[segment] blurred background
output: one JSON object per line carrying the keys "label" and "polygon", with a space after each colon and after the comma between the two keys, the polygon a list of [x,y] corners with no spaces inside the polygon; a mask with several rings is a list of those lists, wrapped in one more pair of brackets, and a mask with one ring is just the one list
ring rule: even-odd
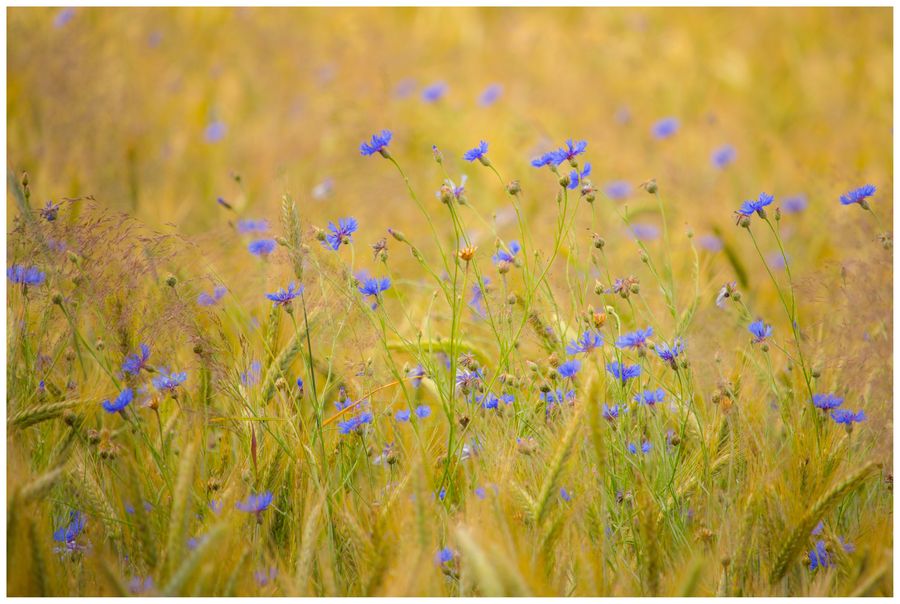
{"label": "blurred background", "polygon": [[[721,207],[715,219],[727,224],[732,208],[763,190],[781,197],[804,194],[817,211],[838,214],[837,197],[849,183],[872,181],[889,197],[892,159],[892,22],[890,9],[376,9],[153,9],[11,9],[8,14],[8,167],[30,171],[36,198],[93,195],[103,204],[128,212],[154,226],[175,222],[185,234],[203,232],[221,217],[214,200],[221,196],[243,211],[273,213],[283,192],[290,191],[312,215],[358,213],[369,203],[391,213],[408,208],[401,182],[389,171],[359,157],[358,143],[385,127],[395,131],[394,149],[418,189],[437,189],[441,179],[428,154],[433,143],[445,150],[451,172],[466,171],[475,184],[492,179],[488,172],[462,164],[461,153],[485,138],[504,177],[521,179],[538,211],[553,194],[554,183],[528,165],[530,158],[569,137],[587,139],[595,184],[624,180],[634,196],[637,185],[654,176],[685,212]],[[734,164],[724,171],[713,166],[711,153],[727,144],[735,150]],[[679,120],[678,132],[663,141],[652,135],[653,124],[670,117]],[[714,218],[702,212],[697,229]]]}

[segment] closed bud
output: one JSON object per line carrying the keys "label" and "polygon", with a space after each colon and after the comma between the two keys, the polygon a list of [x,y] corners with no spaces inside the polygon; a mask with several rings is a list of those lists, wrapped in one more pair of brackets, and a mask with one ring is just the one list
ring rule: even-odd
{"label": "closed bud", "polygon": [[443,155],[436,145],[433,145],[432,149],[433,153],[433,156],[437,164],[442,164],[443,160]]}
{"label": "closed bud", "polygon": [[813,368],[811,372],[812,377],[817,379],[821,377],[821,369],[819,368]]}
{"label": "closed bud", "polygon": [[749,227],[751,223],[750,218],[745,216],[740,219],[739,224],[741,227],[745,228],[749,228]]}
{"label": "closed bud", "polygon": [[286,247],[290,247],[290,245],[288,241],[282,236],[276,236],[275,241],[281,246]]}
{"label": "closed bud", "polygon": [[61,307],[63,300],[63,298],[61,294],[57,292],[53,294],[52,299],[51,299],[53,304],[60,305]]}
{"label": "closed bud", "polygon": [[605,245],[605,239],[595,232],[592,237],[594,247],[598,249],[602,249]]}
{"label": "closed bud", "polygon": [[173,275],[169,275],[166,280],[166,284],[170,287],[175,287],[177,283],[177,278]]}
{"label": "closed bud", "polygon": [[568,174],[562,174],[559,178],[559,183],[562,188],[568,187],[571,181],[570,178]]}
{"label": "closed bud", "polygon": [[405,236],[402,232],[391,229],[388,229],[389,234],[396,240],[401,242],[405,242],[406,241],[406,237]]}
{"label": "closed bud", "polygon": [[520,184],[518,180],[512,180],[507,186],[507,192],[511,195],[516,195],[521,192],[521,188]]}
{"label": "closed bud", "polygon": [[104,350],[105,346],[105,344],[102,338],[98,338],[95,343],[95,347],[100,351]]}
{"label": "closed bud", "polygon": [[780,221],[782,216],[781,212],[780,207],[779,207],[775,209],[774,217],[776,221]]}
{"label": "closed bud", "polygon": [[198,342],[193,347],[193,352],[198,355],[200,355],[203,353],[203,349],[202,344]]}
{"label": "closed bud", "polygon": [[741,301],[742,296],[740,292],[736,291],[731,294],[732,299],[737,302]]}
{"label": "closed bud", "polygon": [[647,254],[642,250],[640,253],[640,260],[645,264],[649,262],[649,258]]}
{"label": "closed bud", "polygon": [[658,186],[655,180],[656,179],[652,179],[646,183],[645,186],[646,191],[650,194],[656,194],[658,191]]}
{"label": "closed bud", "polygon": [[325,241],[326,239],[326,233],[321,229],[317,227],[314,227],[314,238],[318,241]]}
{"label": "closed bud", "polygon": [[507,304],[511,305],[515,305],[517,302],[517,297],[515,293],[510,293],[507,298]]}
{"label": "closed bud", "polygon": [[27,172],[23,172],[22,176],[22,180],[21,180],[23,187],[27,187],[29,184],[29,176]]}

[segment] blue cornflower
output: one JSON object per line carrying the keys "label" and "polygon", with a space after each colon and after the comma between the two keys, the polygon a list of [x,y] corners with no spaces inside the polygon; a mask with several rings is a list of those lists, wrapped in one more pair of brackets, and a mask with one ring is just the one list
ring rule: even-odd
{"label": "blue cornflower", "polygon": [[786,213],[791,214],[802,212],[808,205],[808,201],[805,195],[796,195],[783,199],[781,206],[782,210]]}
{"label": "blue cornflower", "polygon": [[486,498],[486,491],[484,487],[477,487],[474,491],[474,493],[477,498],[482,500]]}
{"label": "blue cornflower", "polygon": [[485,156],[488,150],[488,143],[482,139],[478,146],[467,151],[463,155],[463,159],[471,162],[477,160],[486,165],[489,163]]}
{"label": "blue cornflower", "polygon": [[626,199],[631,193],[631,185],[625,181],[613,181],[606,184],[604,190],[608,197],[614,200],[620,201]]}
{"label": "blue cornflower", "polygon": [[269,231],[269,224],[267,220],[263,219],[258,220],[246,219],[242,219],[237,221],[237,231],[242,234],[253,233],[263,233]]}
{"label": "blue cornflower", "polygon": [[160,391],[174,394],[177,387],[186,381],[187,377],[187,372],[171,373],[165,368],[159,368],[156,376],[152,378],[152,384]]}
{"label": "blue cornflower", "polygon": [[458,369],[457,371],[456,382],[457,386],[465,393],[467,393],[477,389],[483,379],[483,375],[481,369],[470,370]]}
{"label": "blue cornflower", "polygon": [[757,200],[748,200],[743,202],[741,207],[735,212],[741,216],[749,217],[756,213],[762,218],[765,218],[765,212],[764,208],[772,204],[774,200],[774,196],[762,192],[759,196]]}
{"label": "blue cornflower", "polygon": [[240,378],[243,385],[247,387],[253,386],[259,382],[261,370],[261,363],[257,360],[252,360],[250,367],[247,371],[241,373]]}
{"label": "blue cornflower", "polygon": [[653,335],[653,331],[652,327],[649,327],[644,330],[639,329],[634,332],[625,334],[617,339],[616,344],[617,348],[632,348],[639,349],[645,346],[648,338]]}
{"label": "blue cornflower", "polygon": [[495,103],[500,97],[503,91],[503,87],[499,84],[491,84],[481,94],[478,101],[479,105],[483,107],[489,106]]}
{"label": "blue cornflower", "polygon": [[568,400],[569,401],[574,400],[576,394],[574,390],[563,391],[558,389],[556,391],[542,392],[540,395],[540,400],[546,404],[546,410],[548,413],[552,409],[554,405],[559,405]]}
{"label": "blue cornflower", "polygon": [[809,551],[809,570],[813,571],[819,568],[827,568],[831,566],[831,559],[829,554],[827,551],[825,543],[822,539],[816,542],[814,549]]}
{"label": "blue cornflower", "polygon": [[483,286],[477,283],[473,285],[471,289],[472,293],[472,297],[469,304],[478,315],[482,317],[486,316],[486,310],[481,302],[484,300],[485,290],[490,283],[490,278],[484,276],[483,281]]}
{"label": "blue cornflower", "polygon": [[420,419],[424,419],[430,416],[431,410],[429,406],[425,405],[418,405],[415,410],[415,415]]}
{"label": "blue cornflower", "polygon": [[679,128],[679,121],[675,118],[670,117],[659,120],[655,123],[652,129],[652,134],[659,139],[665,139],[675,134]]}
{"label": "blue cornflower", "polygon": [[855,545],[846,541],[845,541],[844,537],[840,536],[838,538],[840,543],[842,547],[847,553],[851,553],[855,552]]}
{"label": "blue cornflower", "polygon": [[121,411],[131,403],[134,398],[134,394],[132,388],[125,388],[114,401],[104,400],[101,406],[109,413],[116,413]]}
{"label": "blue cornflower", "polygon": [[853,423],[858,423],[863,421],[866,419],[863,411],[854,412],[848,409],[837,409],[831,412],[832,419],[837,423],[846,425],[849,429]]}
{"label": "blue cornflower", "polygon": [[122,371],[128,374],[136,375],[140,373],[141,370],[147,368],[147,364],[150,354],[150,349],[146,344],[142,343],[139,345],[141,353],[139,357],[136,353],[129,353],[125,358],[122,365]]}
{"label": "blue cornflower", "polygon": [[[647,441],[643,441],[641,445],[640,450],[643,454],[648,454],[652,448],[651,442]],[[628,451],[632,454],[637,454],[638,449],[635,443],[629,443],[627,446]]]}
{"label": "blue cornflower", "polygon": [[815,407],[824,411],[834,409],[842,405],[844,399],[833,394],[815,394],[813,397],[813,403]]}
{"label": "blue cornflower", "polygon": [[422,99],[427,102],[435,102],[441,99],[445,94],[448,89],[448,85],[444,82],[440,81],[432,84],[424,88],[422,92]]}
{"label": "blue cornflower", "polygon": [[582,171],[580,172],[575,169],[571,170],[569,177],[570,181],[568,187],[571,190],[576,189],[582,181],[590,175],[592,168],[590,163],[586,163]]}
{"label": "blue cornflower", "polygon": [[644,241],[656,239],[659,235],[659,229],[655,225],[642,223],[636,223],[631,225],[630,226],[630,231],[634,238],[638,240]]}
{"label": "blue cornflower", "polygon": [[392,131],[385,129],[379,134],[373,134],[370,142],[363,142],[360,146],[360,153],[364,156],[370,156],[376,153],[380,153],[383,157],[389,157],[389,153],[386,148],[389,144],[392,138]]}
{"label": "blue cornflower", "polygon": [[571,340],[566,349],[567,354],[573,355],[580,353],[588,353],[602,346],[603,342],[603,337],[601,333],[591,330],[587,330],[580,336],[578,340]]}
{"label": "blue cornflower", "polygon": [[270,491],[266,491],[256,495],[250,495],[245,501],[237,502],[235,507],[239,510],[246,512],[259,514],[267,509],[271,504],[273,500],[273,495]]}
{"label": "blue cornflower", "polygon": [[253,241],[247,246],[251,254],[262,257],[266,257],[274,251],[276,247],[276,242],[272,239],[262,239]]}
{"label": "blue cornflower", "polygon": [[555,152],[551,151],[543,154],[536,158],[531,160],[531,165],[536,168],[539,168],[551,164],[555,164]]}
{"label": "blue cornflower", "polygon": [[748,329],[753,336],[753,343],[762,343],[773,334],[773,329],[771,325],[765,323],[760,319],[749,324]]}
{"label": "blue cornflower", "polygon": [[568,490],[564,487],[560,487],[560,497],[567,503],[571,501],[571,495]]}
{"label": "blue cornflower", "polygon": [[207,307],[209,306],[213,306],[227,293],[227,289],[221,285],[214,288],[212,295],[203,292],[198,295],[197,302],[198,305]]}
{"label": "blue cornflower", "polygon": [[368,278],[358,287],[358,291],[365,297],[373,297],[377,298],[381,292],[385,291],[390,288],[391,283],[389,278],[386,277],[381,279],[373,278]]}
{"label": "blue cornflower", "polygon": [[426,374],[425,369],[419,364],[414,368],[408,371],[406,375],[410,380],[410,384],[415,388],[418,388],[421,384],[422,380]]}
{"label": "blue cornflower", "polygon": [[281,289],[277,292],[265,294],[266,298],[272,301],[274,306],[287,306],[296,298],[300,296],[304,291],[304,287],[295,283],[290,283],[287,289]]}
{"label": "blue cornflower", "polygon": [[54,531],[53,536],[54,541],[64,544],[64,548],[59,548],[63,551],[68,550],[76,550],[81,548],[76,542],[86,525],[86,517],[80,511],[74,510],[69,511],[68,523]]}
{"label": "blue cornflower", "polygon": [[445,547],[438,551],[436,556],[436,560],[437,564],[442,565],[448,564],[453,560],[456,555],[454,551],[450,547]]}
{"label": "blue cornflower", "polygon": [[572,378],[580,370],[581,366],[581,361],[574,359],[565,362],[560,365],[557,369],[559,375],[565,378]]}
{"label": "blue cornflower", "polygon": [[475,400],[483,409],[497,409],[501,401],[508,405],[514,402],[514,396],[509,394],[501,394],[499,397],[491,393],[484,395],[476,395]]}
{"label": "blue cornflower", "polygon": [[362,425],[372,423],[373,419],[373,415],[369,412],[364,412],[343,422],[338,422],[339,433],[346,435],[358,431]]}
{"label": "blue cornflower", "polygon": [[53,222],[57,219],[59,210],[63,203],[55,204],[51,201],[47,201],[45,207],[40,210],[40,216],[49,222]]}
{"label": "blue cornflower", "polygon": [[609,405],[604,404],[602,408],[602,414],[603,418],[609,421],[613,421],[618,418],[620,413],[620,409],[619,405],[607,406]]}
{"label": "blue cornflower", "polygon": [[634,396],[635,401],[652,407],[659,403],[663,402],[666,394],[662,388],[652,391],[652,390],[643,392]]}
{"label": "blue cornflower", "polygon": [[873,196],[876,191],[876,186],[867,183],[866,185],[850,191],[840,197],[840,203],[843,205],[859,204],[864,207],[867,207],[867,198]]}
{"label": "blue cornflower", "polygon": [[442,487],[438,493],[437,497],[440,501],[444,501],[446,497],[447,492],[445,487]]}
{"label": "blue cornflower", "polygon": [[669,363],[674,368],[676,368],[676,358],[684,351],[685,347],[684,341],[680,338],[676,337],[671,346],[664,342],[659,344],[656,348],[656,352],[659,358]]}
{"label": "blue cornflower", "polygon": [[333,222],[329,222],[328,229],[330,232],[325,235],[325,239],[321,242],[324,247],[337,251],[342,243],[348,244],[352,242],[352,234],[359,229],[357,219],[350,217],[339,219],[337,227]]}
{"label": "blue cornflower", "polygon": [[304,392],[304,383],[301,377],[296,380],[296,384],[300,392],[301,397],[302,396]]}
{"label": "blue cornflower", "polygon": [[204,137],[207,143],[215,143],[221,141],[227,133],[227,127],[225,123],[219,120],[215,120],[208,124],[204,131]]}
{"label": "blue cornflower", "polygon": [[406,422],[410,420],[411,413],[408,409],[399,410],[395,415],[396,420],[402,422]]}
{"label": "blue cornflower", "polygon": [[588,143],[584,140],[575,142],[571,139],[567,139],[565,147],[559,149],[552,153],[551,161],[557,166],[568,160],[574,167],[576,157],[584,153]]}
{"label": "blue cornflower", "polygon": [[818,524],[814,527],[810,534],[814,536],[820,535],[822,532],[824,528],[824,523],[820,520]]}
{"label": "blue cornflower", "polygon": [[641,373],[641,365],[627,365],[621,364],[617,361],[611,361],[606,367],[608,372],[624,384],[625,384],[627,380],[639,377]]}
{"label": "blue cornflower", "polygon": [[8,268],[7,273],[8,279],[14,283],[26,285],[41,285],[46,279],[46,274],[35,267],[25,267],[21,265],[14,265]]}
{"label": "blue cornflower", "polygon": [[516,255],[521,251],[521,245],[516,241],[514,240],[509,242],[508,247],[509,251],[498,249],[497,253],[492,258],[495,264],[498,264],[502,262],[513,263]]}
{"label": "blue cornflower", "polygon": [[711,156],[711,161],[714,167],[722,169],[733,162],[736,157],[736,151],[732,145],[724,145],[713,152]]}

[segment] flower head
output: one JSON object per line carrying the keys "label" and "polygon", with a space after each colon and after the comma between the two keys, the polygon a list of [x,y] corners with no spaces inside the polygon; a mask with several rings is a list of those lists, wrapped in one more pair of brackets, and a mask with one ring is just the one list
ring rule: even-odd
{"label": "flower head", "polygon": [[617,361],[611,361],[606,367],[608,372],[614,377],[620,380],[624,384],[627,380],[639,377],[641,373],[641,365],[627,365],[621,364]]}
{"label": "flower head", "polygon": [[57,219],[59,210],[63,203],[55,204],[54,205],[52,201],[48,201],[45,206],[45,207],[40,210],[40,216],[49,222],[53,222]]}
{"label": "flower head", "polygon": [[584,167],[580,172],[576,169],[574,169],[570,172],[568,188],[572,190],[576,189],[591,173],[592,168],[590,163],[586,163]]}
{"label": "flower head", "polygon": [[410,420],[411,413],[409,409],[403,409],[396,412],[395,417],[396,420],[402,422],[406,422]]}
{"label": "flower head", "polygon": [[227,289],[221,285],[214,288],[212,295],[203,292],[198,295],[197,304],[201,306],[213,306],[227,293]]}
{"label": "flower head", "polygon": [[266,510],[271,504],[273,500],[273,495],[270,491],[266,491],[257,495],[250,494],[246,500],[239,502],[237,502],[235,507],[239,510],[250,513],[254,513],[258,514]]}
{"label": "flower head", "polygon": [[808,206],[808,201],[805,195],[796,195],[783,199],[781,206],[784,212],[790,214],[794,214],[802,212]]}
{"label": "flower head", "polygon": [[[652,448],[651,442],[644,440],[640,447],[640,451],[644,454],[648,454]],[[638,454],[638,448],[635,443],[629,443],[627,446],[628,451],[632,454]]]}
{"label": "flower head", "polygon": [[651,326],[643,330],[639,329],[634,332],[625,334],[617,339],[616,344],[617,348],[630,348],[639,349],[645,346],[647,339],[653,335],[653,330]]}
{"label": "flower head", "polygon": [[813,571],[819,568],[827,568],[832,565],[830,556],[826,548],[825,542],[822,539],[816,542],[814,549],[809,551],[809,570]]}
{"label": "flower head", "polygon": [[429,406],[425,405],[418,405],[415,410],[415,415],[420,419],[424,419],[430,416],[431,410]]}
{"label": "flower head", "polygon": [[813,403],[815,407],[824,411],[835,409],[843,403],[844,399],[833,394],[815,394],[813,397]]}
{"label": "flower head", "polygon": [[53,540],[59,543],[64,543],[64,550],[76,550],[81,548],[76,542],[86,525],[86,518],[82,512],[75,510],[70,510],[67,523],[53,532]]}
{"label": "flower head", "polygon": [[152,378],[153,385],[161,392],[174,393],[179,386],[187,380],[187,372],[171,373],[165,368],[159,368],[156,376]]}
{"label": "flower head", "polygon": [[560,496],[563,501],[567,502],[567,503],[571,501],[571,494],[565,487],[561,487],[563,488],[560,488]]}
{"label": "flower head", "polygon": [[389,153],[386,148],[389,144],[392,138],[392,131],[385,129],[379,134],[373,134],[370,142],[363,142],[360,146],[360,153],[364,156],[370,156],[376,153],[379,153],[385,157],[389,157]]}
{"label": "flower head", "polygon": [[108,413],[113,413],[120,412],[132,402],[134,398],[134,394],[132,388],[125,388],[118,396],[115,400],[111,402],[108,400],[103,401],[102,406]]}
{"label": "flower head", "polygon": [[854,423],[858,423],[863,421],[866,419],[863,411],[854,412],[848,409],[836,409],[830,413],[832,418],[836,423],[845,425],[849,428]]}
{"label": "flower head", "polygon": [[663,402],[665,395],[664,389],[660,389],[641,392],[633,397],[635,401],[653,407],[657,404]]}
{"label": "flower head", "polygon": [[287,289],[281,289],[276,292],[265,294],[266,298],[272,301],[275,306],[288,306],[292,301],[303,293],[304,287],[295,283],[290,283]]}
{"label": "flower head", "polygon": [[547,165],[554,164],[555,166],[555,152],[551,151],[543,154],[540,156],[531,160],[531,165],[536,168],[539,168]]}
{"label": "flower head", "polygon": [[773,329],[771,325],[765,323],[760,319],[749,324],[748,329],[753,336],[753,343],[762,343],[773,334]]}
{"label": "flower head", "polygon": [[497,252],[492,258],[495,264],[499,264],[502,262],[513,263],[516,255],[521,251],[521,246],[517,241],[513,240],[508,243],[508,251],[499,248]]}
{"label": "flower head", "polygon": [[237,221],[237,231],[242,234],[255,233],[263,233],[269,231],[269,224],[267,220],[263,219],[258,220],[248,219],[242,219]]}
{"label": "flower head", "polygon": [[356,219],[351,217],[339,219],[337,226],[333,222],[329,222],[328,228],[329,232],[325,235],[325,239],[321,242],[324,247],[337,251],[342,244],[348,244],[352,242],[352,234],[358,230],[358,223]]}
{"label": "flower head", "polygon": [[551,160],[557,166],[568,160],[574,167],[576,157],[584,153],[588,143],[584,140],[575,142],[571,139],[567,139],[565,146],[552,153]]}
{"label": "flower head", "polygon": [[503,89],[502,85],[498,84],[490,84],[483,92],[480,96],[478,102],[480,106],[485,107],[494,104],[500,97],[502,95]]}
{"label": "flower head", "polygon": [[685,347],[684,341],[680,338],[676,337],[673,341],[671,346],[664,342],[659,344],[656,348],[656,352],[660,359],[669,363],[674,368],[676,365],[676,358],[684,351]]}
{"label": "flower head", "polygon": [[604,404],[602,408],[602,415],[604,419],[611,422],[615,420],[619,417],[620,413],[620,409],[619,405],[607,406],[609,405]]}
{"label": "flower head", "polygon": [[574,359],[560,364],[557,370],[560,375],[565,378],[572,378],[580,370],[581,366],[581,361]]}
{"label": "flower head", "polygon": [[422,98],[424,101],[433,103],[441,99],[445,94],[448,89],[448,85],[444,82],[440,81],[432,84],[423,89]]}
{"label": "flower head", "polygon": [[445,547],[437,552],[436,557],[436,563],[442,566],[448,564],[455,558],[456,554],[450,547]]}
{"label": "flower head", "polygon": [[567,354],[572,355],[582,353],[586,354],[602,346],[603,342],[603,337],[601,333],[591,330],[587,330],[580,336],[578,340],[571,340],[566,349]]}
{"label": "flower head", "polygon": [[733,146],[729,145],[725,145],[712,152],[711,161],[714,167],[721,169],[725,168],[735,160],[736,156],[736,152]]}
{"label": "flower head", "polygon": [[372,423],[373,419],[373,415],[369,412],[362,412],[362,413],[342,422],[338,422],[338,428],[340,433],[346,435],[354,432],[358,432],[364,424]]}
{"label": "flower head", "polygon": [[485,156],[488,150],[488,143],[482,139],[478,146],[467,151],[463,155],[463,159],[471,162],[479,159],[483,164],[486,160]]}
{"label": "flower head", "polygon": [[222,140],[225,136],[227,132],[227,125],[223,122],[219,120],[214,120],[208,124],[204,131],[204,137],[207,143],[216,143]]}
{"label": "flower head", "polygon": [[876,190],[875,186],[867,183],[866,185],[850,191],[840,197],[840,203],[844,205],[861,204],[859,205],[867,204],[867,199],[875,194]]}
{"label": "flower head", "polygon": [[358,291],[365,297],[377,297],[382,292],[390,288],[391,283],[389,278],[386,277],[381,279],[373,278],[368,278],[358,287]]}
{"label": "flower head", "polygon": [[150,349],[146,344],[142,343],[139,346],[141,351],[140,356],[134,353],[128,354],[125,358],[122,365],[122,371],[125,373],[135,375],[139,374],[141,370],[147,368],[147,364],[150,354]]}
{"label": "flower head", "polygon": [[759,196],[757,200],[748,200],[743,202],[741,206],[736,212],[739,215],[745,217],[749,217],[756,213],[762,218],[765,218],[765,212],[764,208],[772,204],[774,200],[774,196],[762,192]]}
{"label": "flower head", "polygon": [[272,239],[262,239],[253,241],[247,246],[251,254],[262,257],[266,257],[274,251],[276,247],[276,242]]}
{"label": "flower head", "polygon": [[655,123],[652,129],[652,133],[656,138],[661,139],[669,138],[676,133],[680,126],[679,122],[676,118],[670,117],[659,120]]}
{"label": "flower head", "polygon": [[11,282],[24,285],[38,285],[43,284],[46,279],[46,274],[35,267],[25,267],[21,265],[14,265],[8,268],[7,273],[8,278]]}
{"label": "flower head", "polygon": [[606,184],[604,190],[607,196],[611,199],[618,201],[626,199],[631,193],[631,185],[625,181],[613,181]]}

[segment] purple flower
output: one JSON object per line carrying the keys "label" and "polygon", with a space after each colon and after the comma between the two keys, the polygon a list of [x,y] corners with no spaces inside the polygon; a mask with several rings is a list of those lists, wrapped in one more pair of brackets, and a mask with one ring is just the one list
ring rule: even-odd
{"label": "purple flower", "polygon": [[121,411],[133,401],[134,395],[132,388],[125,388],[118,396],[115,400],[111,402],[108,400],[103,401],[102,406],[107,413],[116,413]]}
{"label": "purple flower", "polygon": [[328,227],[329,233],[325,235],[325,239],[321,242],[324,247],[337,251],[342,244],[348,244],[352,242],[352,234],[358,230],[358,223],[356,219],[351,217],[340,218],[337,225],[330,221]]}
{"label": "purple flower", "polygon": [[187,372],[171,373],[165,368],[159,368],[156,376],[152,378],[152,384],[161,392],[165,392],[174,394],[177,388],[187,380]]}
{"label": "purple flower", "polygon": [[122,372],[129,374],[136,375],[140,373],[140,371],[147,368],[147,364],[150,354],[150,349],[146,344],[142,343],[139,346],[141,352],[140,356],[134,353],[128,354],[125,358],[122,365]]}
{"label": "purple flower", "polygon": [[649,327],[644,330],[639,329],[634,332],[625,334],[617,339],[616,344],[617,348],[630,348],[639,349],[645,346],[647,339],[653,335],[653,331],[652,327]]}
{"label": "purple flower", "polygon": [[288,306],[292,301],[303,293],[304,287],[295,283],[290,283],[287,289],[281,289],[276,292],[265,294],[266,298],[272,301],[274,306]]}
{"label": "purple flower", "polygon": [[276,242],[272,239],[262,239],[253,241],[247,246],[251,254],[262,257],[266,257],[274,251],[276,247]]}
{"label": "purple flower", "polygon": [[568,187],[571,190],[575,190],[591,173],[592,168],[590,163],[586,163],[583,170],[580,172],[574,169],[571,171],[569,177],[570,181]]}
{"label": "purple flower", "polygon": [[718,252],[723,249],[724,245],[721,239],[714,235],[708,234],[699,237],[698,242],[701,248],[711,252]]}
{"label": "purple flower", "polygon": [[408,409],[404,409],[396,412],[395,417],[396,421],[405,422],[409,421],[411,414]]}
{"label": "purple flower", "polygon": [[683,339],[679,338],[675,338],[671,346],[664,342],[659,344],[656,348],[656,352],[660,359],[669,363],[674,369],[676,366],[676,358],[683,352],[685,347]]}
{"label": "purple flower", "polygon": [[251,495],[245,500],[241,502],[237,502],[235,507],[239,510],[246,512],[259,514],[267,509],[271,504],[273,500],[273,495],[269,490],[256,495]]}
{"label": "purple flower", "polygon": [[840,204],[845,205],[860,204],[869,203],[865,200],[875,194],[876,190],[875,186],[867,183],[866,185],[850,191],[840,197]]}
{"label": "purple flower", "polygon": [[375,298],[376,302],[372,304],[372,309],[376,308],[380,294],[390,288],[391,283],[389,278],[386,277],[381,279],[371,278],[366,279],[358,288],[358,291],[365,297],[371,297]]}
{"label": "purple flower", "polygon": [[726,167],[734,161],[736,157],[736,150],[730,145],[724,145],[713,152],[711,159],[712,164],[717,168],[722,169]]}
{"label": "purple flower", "polygon": [[237,231],[242,234],[253,233],[263,233],[269,231],[269,224],[267,220],[263,219],[258,220],[248,219],[242,219],[237,221]]}
{"label": "purple flower", "polygon": [[565,351],[571,355],[582,353],[586,354],[602,346],[603,342],[603,337],[601,333],[591,330],[587,330],[580,336],[578,340],[571,340]]}
{"label": "purple flower", "polygon": [[848,409],[837,409],[831,412],[831,416],[834,421],[839,424],[843,424],[849,427],[851,427],[853,423],[858,423],[864,421],[866,418],[863,411],[854,412]]}
{"label": "purple flower", "polygon": [[624,385],[627,381],[627,380],[639,377],[641,373],[641,365],[627,365],[621,364],[617,361],[614,361],[607,364],[607,371],[614,377],[621,381]]}
{"label": "purple flower", "polygon": [[497,253],[492,258],[495,264],[499,264],[500,262],[513,263],[515,256],[522,250],[520,245],[517,241],[513,240],[509,242],[508,247],[509,251],[498,249]]}
{"label": "purple flower", "polygon": [[637,240],[641,240],[643,241],[656,239],[659,235],[659,230],[655,225],[649,224],[637,223],[630,226],[630,230],[632,234]]}
{"label": "purple flower", "polygon": [[359,431],[363,425],[372,423],[373,419],[373,415],[369,412],[363,412],[358,415],[353,417],[346,421],[338,422],[338,428],[340,433],[346,435]]}
{"label": "purple flower", "polygon": [[376,153],[380,153],[383,157],[388,157],[389,154],[386,148],[389,144],[392,138],[392,131],[385,129],[379,134],[373,134],[370,142],[363,142],[360,146],[360,153],[364,156],[370,156]]}
{"label": "purple flower", "polygon": [[448,564],[455,558],[456,554],[450,547],[445,547],[438,551],[436,558],[436,563],[442,566]]}
{"label": "purple flower", "polygon": [[666,394],[662,388],[652,391],[652,390],[643,392],[634,396],[634,401],[653,407],[657,404],[663,402]]}
{"label": "purple flower", "polygon": [[827,551],[825,543],[822,539],[816,542],[814,549],[809,551],[809,570],[813,571],[819,568],[827,568],[831,566],[831,558]]}
{"label": "purple flower", "polygon": [[71,20],[75,15],[75,9],[71,7],[67,7],[58,11],[53,21],[53,25],[57,28],[61,28],[71,21]]}
{"label": "purple flower", "polygon": [[558,166],[567,160],[574,165],[575,158],[585,152],[588,143],[584,140],[575,142],[571,139],[567,139],[565,146],[552,153],[551,159],[554,164]]}
{"label": "purple flower", "polygon": [[740,208],[735,212],[742,216],[749,217],[756,213],[763,218],[765,217],[765,207],[773,203],[775,197],[762,192],[756,201],[750,200],[744,201]]}
{"label": "purple flower", "polygon": [[606,184],[604,190],[608,197],[614,200],[620,201],[629,197],[631,193],[631,185],[625,181],[613,181]]}
{"label": "purple flower", "polygon": [[201,306],[213,306],[227,293],[227,289],[221,285],[214,288],[212,295],[203,292],[198,295],[197,304]]}
{"label": "purple flower", "polygon": [[611,422],[618,418],[620,413],[620,409],[619,405],[607,406],[609,405],[604,404],[602,410],[602,415],[604,419]]}
{"label": "purple flower", "polygon": [[488,143],[482,139],[478,146],[467,151],[463,155],[463,159],[471,162],[477,160],[481,161],[482,163],[486,163],[487,159],[485,156],[488,150]]}
{"label": "purple flower", "polygon": [[434,103],[441,99],[446,93],[448,89],[448,85],[444,82],[440,81],[432,84],[424,88],[422,92],[422,99],[426,102]]}
{"label": "purple flower", "polygon": [[560,496],[563,501],[567,502],[567,503],[571,501],[571,495],[564,486],[560,489]]}
{"label": "purple flower", "polygon": [[773,334],[773,329],[771,325],[765,324],[761,319],[748,324],[748,329],[753,336],[753,343],[762,343]]}
{"label": "purple flower", "polygon": [[204,137],[207,143],[213,144],[222,140],[225,136],[227,132],[227,127],[223,121],[215,120],[208,124],[204,131]]}
{"label": "purple flower", "polygon": [[479,98],[478,102],[480,106],[485,107],[492,105],[499,99],[503,92],[503,87],[499,84],[491,84],[483,91]]}
{"label": "purple flower", "polygon": [[420,419],[424,419],[430,416],[431,410],[429,406],[425,405],[418,405],[415,410],[415,415]]}
{"label": "purple flower", "polygon": [[76,551],[85,549],[76,542],[86,525],[86,517],[80,511],[74,510],[70,510],[67,523],[53,532],[53,541],[64,544],[57,549],[58,552]]}
{"label": "purple flower", "polygon": [[8,268],[7,273],[8,279],[13,283],[25,285],[39,285],[44,283],[46,279],[46,274],[35,267],[25,267],[21,265],[14,265]]}
{"label": "purple flower", "polygon": [[813,397],[813,403],[815,407],[825,411],[834,409],[842,405],[844,399],[833,394],[815,394]]}
{"label": "purple flower", "polygon": [[652,129],[652,133],[656,138],[661,139],[669,138],[676,133],[679,128],[679,121],[675,118],[670,117],[662,119],[655,123]]}
{"label": "purple flower", "polygon": [[581,361],[574,359],[563,363],[557,368],[558,374],[564,378],[573,378],[581,368]]}
{"label": "purple flower", "polygon": [[781,207],[784,212],[790,214],[800,213],[807,207],[808,203],[806,196],[802,195],[796,195],[783,199]]}

